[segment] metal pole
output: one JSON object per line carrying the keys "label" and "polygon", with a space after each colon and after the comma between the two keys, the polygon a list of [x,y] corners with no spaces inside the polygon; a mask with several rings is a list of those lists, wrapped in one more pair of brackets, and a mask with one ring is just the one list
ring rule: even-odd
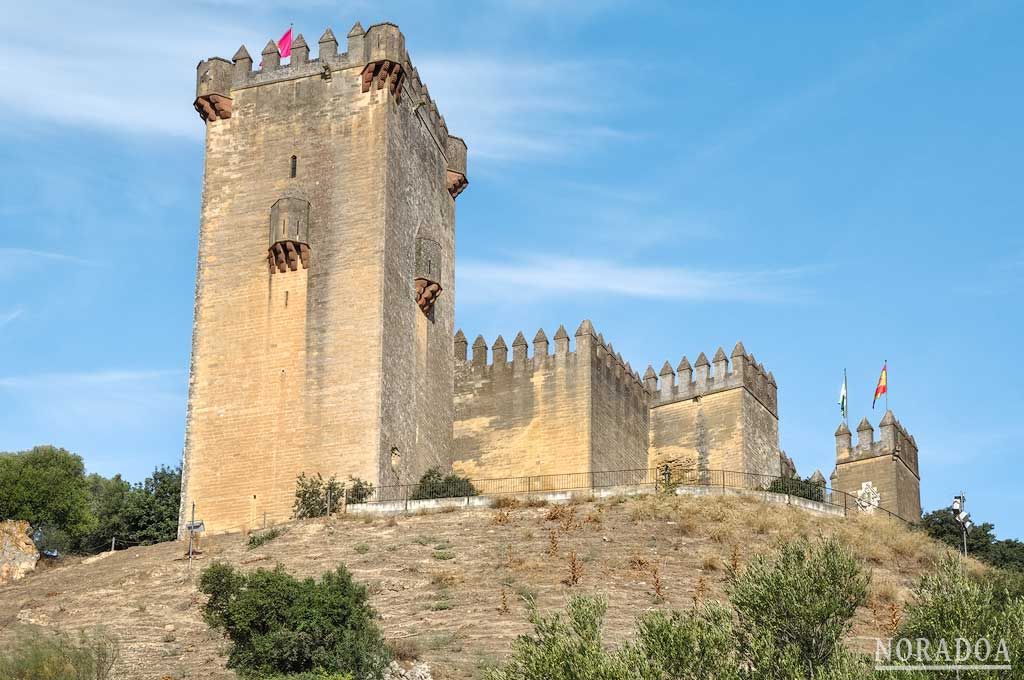
{"label": "metal pole", "polygon": [[111,542],[111,552],[115,551],[116,537],[112,537]]}

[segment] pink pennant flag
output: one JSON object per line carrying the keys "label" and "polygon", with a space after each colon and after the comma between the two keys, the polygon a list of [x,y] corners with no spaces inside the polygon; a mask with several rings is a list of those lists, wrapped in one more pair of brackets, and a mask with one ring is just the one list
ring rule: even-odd
{"label": "pink pennant flag", "polygon": [[[281,57],[290,57],[292,42],[292,27],[290,26],[277,42],[277,46]],[[261,59],[259,66],[262,70],[263,66],[263,62]]]}
{"label": "pink pennant flag", "polygon": [[290,55],[292,43],[292,28],[290,27],[281,37],[277,43],[281,57],[289,57]]}

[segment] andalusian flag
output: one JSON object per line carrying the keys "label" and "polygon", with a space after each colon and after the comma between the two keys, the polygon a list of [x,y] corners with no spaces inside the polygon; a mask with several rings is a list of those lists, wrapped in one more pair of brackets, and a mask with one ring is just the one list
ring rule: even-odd
{"label": "andalusian flag", "polygon": [[847,382],[846,371],[844,368],[844,377],[840,393],[838,402],[841,411],[841,415],[845,421],[848,416],[847,391]]}
{"label": "andalusian flag", "polygon": [[872,407],[874,409],[877,399],[884,394],[887,394],[887,360],[883,365],[883,366],[875,392]]}

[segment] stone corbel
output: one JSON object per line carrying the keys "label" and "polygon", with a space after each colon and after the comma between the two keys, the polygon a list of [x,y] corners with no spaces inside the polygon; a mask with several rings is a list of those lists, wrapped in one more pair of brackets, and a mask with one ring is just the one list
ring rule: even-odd
{"label": "stone corbel", "polygon": [[361,74],[362,84],[362,92],[368,92],[373,84],[376,83],[376,90],[382,90],[386,84],[390,93],[395,97],[396,101],[401,101],[401,86],[405,76],[404,70],[401,64],[387,60],[368,63]]}
{"label": "stone corbel", "polygon": [[468,185],[468,180],[464,174],[450,170],[447,170],[447,188],[451,196],[455,199]]}
{"label": "stone corbel", "polygon": [[437,283],[424,278],[417,278],[414,280],[416,292],[416,300],[418,305],[425,315],[430,314],[437,299],[442,291],[442,287]]}
{"label": "stone corbel", "polygon": [[232,113],[233,99],[219,94],[208,94],[197,97],[194,103],[194,107],[206,123],[212,120],[225,119],[231,118]]}
{"label": "stone corbel", "polygon": [[270,247],[268,254],[268,261],[270,272],[274,274],[275,268],[279,273],[284,273],[289,270],[296,271],[300,263],[303,269],[307,269],[309,261],[309,245],[302,243],[297,243],[293,241],[284,241],[276,243]]}

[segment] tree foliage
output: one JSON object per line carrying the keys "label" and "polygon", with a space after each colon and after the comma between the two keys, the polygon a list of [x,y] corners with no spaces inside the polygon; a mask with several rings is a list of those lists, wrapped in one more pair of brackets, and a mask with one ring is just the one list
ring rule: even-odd
{"label": "tree foliage", "polygon": [[91,500],[83,462],[81,457],[63,449],[47,445],[39,446],[25,452],[0,454],[0,518],[27,520],[35,530],[50,530],[67,537],[68,541],[75,541],[95,528],[97,521],[90,507]]}
{"label": "tree foliage", "polygon": [[261,678],[279,674],[316,673],[332,674],[349,673],[357,680],[380,679],[390,659],[365,587],[355,582],[344,566],[323,574],[318,582],[311,578],[297,581],[280,567],[244,574],[225,564],[215,563],[203,571],[200,578],[200,590],[210,596],[204,608],[204,617],[210,625],[223,629],[232,642],[228,665],[239,670],[243,676]]}
{"label": "tree foliage", "polygon": [[88,553],[108,549],[114,536],[126,545],[147,544],[174,539],[176,535],[181,483],[181,468],[158,467],[145,481],[132,485],[117,475],[109,479],[95,473],[87,475],[81,456],[53,446],[40,446],[24,452],[0,454],[0,518],[28,520],[35,531],[39,548]]}
{"label": "tree foliage", "polygon": [[[997,567],[1014,571],[1024,571],[1024,543],[1015,539],[996,539],[994,524],[986,522],[978,522],[967,532],[967,548],[970,555]],[[919,526],[932,537],[943,542],[959,551],[963,550],[963,536],[961,528],[954,519],[954,513],[951,506],[933,511],[924,515]]]}

